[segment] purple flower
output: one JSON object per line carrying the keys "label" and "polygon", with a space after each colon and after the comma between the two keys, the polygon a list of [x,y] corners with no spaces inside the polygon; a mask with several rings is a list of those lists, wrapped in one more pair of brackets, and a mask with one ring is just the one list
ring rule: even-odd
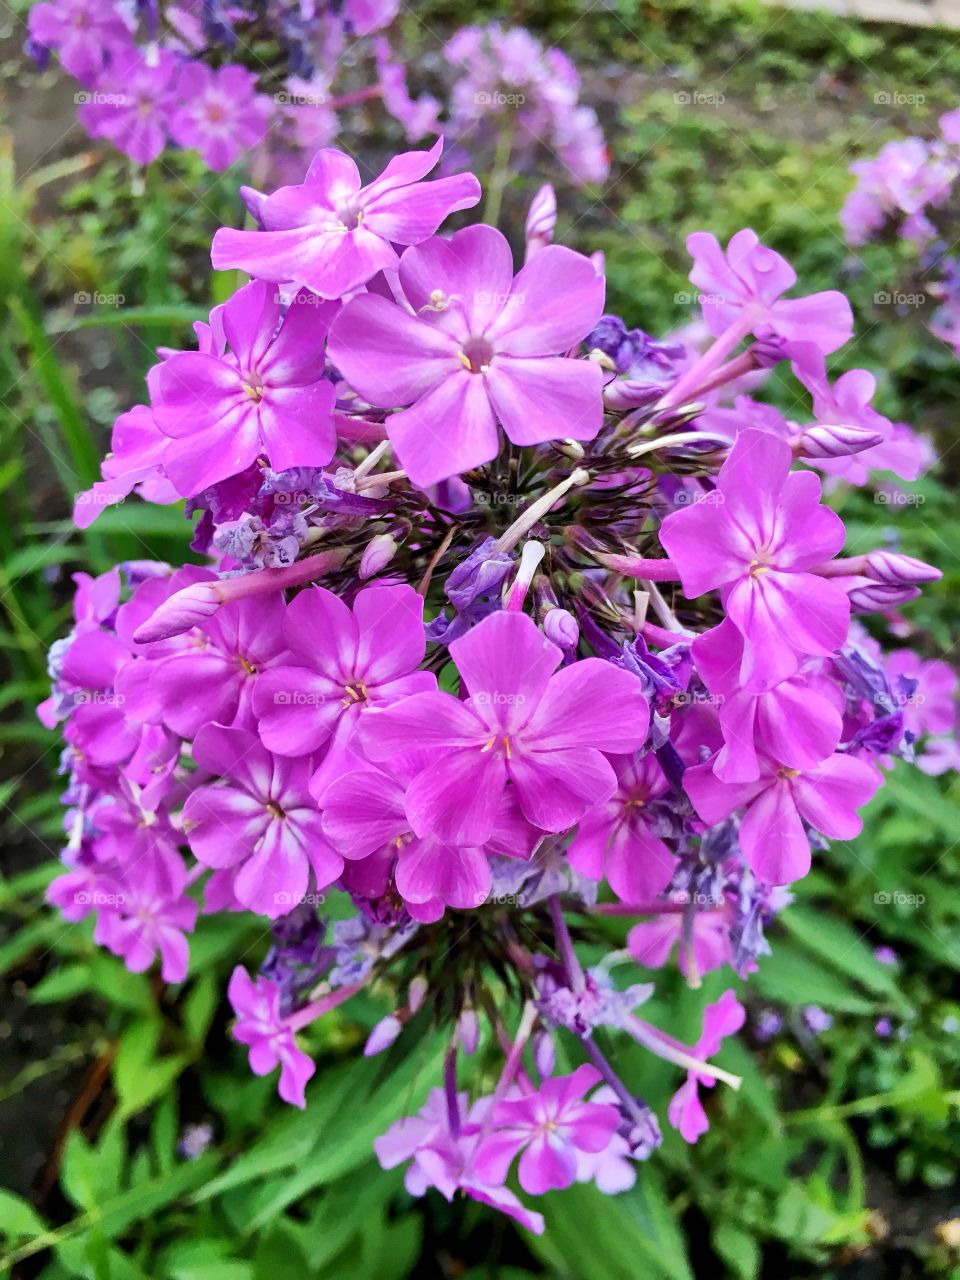
{"label": "purple flower", "polygon": [[670,794],[671,788],[653,754],[641,757],[622,755],[611,761],[618,780],[617,791],[610,800],[589,811],[582,820],[567,853],[572,866],[583,875],[598,881],[605,875],[612,890],[623,902],[644,902],[656,897],[670,882],[677,862],[658,832],[659,802]]}
{"label": "purple flower", "polygon": [[368,403],[382,407],[411,406],[387,417],[387,430],[401,464],[415,484],[425,487],[491,460],[499,452],[498,420],[514,444],[528,445],[562,437],[593,439],[602,425],[602,371],[594,362],[566,358],[563,354],[588,334],[602,311],[605,284],[588,259],[561,246],[544,247],[514,278],[511,252],[506,240],[495,228],[474,225],[443,241],[437,239],[407,250],[400,262],[400,282],[409,310],[379,295],[367,294],[350,300],[331,329],[330,356],[343,376]]}
{"label": "purple flower", "polygon": [[695,262],[689,280],[701,290],[700,303],[708,329],[717,337],[732,328],[764,338],[773,335],[783,340],[812,342],[825,354],[830,354],[850,339],[853,325],[852,311],[846,297],[837,291],[827,291],[797,299],[785,299],[781,296],[797,282],[794,270],[780,255],[760,243],[754,231],[745,229],[733,235],[725,252],[711,233],[697,231],[687,238],[687,248]]}
{"label": "purple flower", "polygon": [[683,783],[700,817],[711,826],[725,819],[741,806],[747,806],[740,827],[740,843],[744,858],[760,879],[772,885],[787,884],[808,874],[811,859],[810,846],[803,822],[830,838],[849,840],[859,834],[863,824],[856,811],[871,799],[883,781],[877,769],[852,755],[837,753],[809,769],[790,768],[766,757],[760,757],[760,776],[756,781],[738,784],[725,784],[714,773],[712,760],[686,770]]}
{"label": "purple flower", "polygon": [[637,963],[648,968],[661,968],[667,963],[675,947],[678,947],[678,966],[685,977],[694,972],[701,975],[733,962],[730,934],[730,922],[727,912],[720,910],[696,911],[689,932],[689,947],[684,936],[684,913],[678,910],[666,913],[632,927],[627,937],[627,948]]}
{"label": "purple flower", "polygon": [[247,469],[264,454],[275,471],[297,466],[323,466],[331,460],[337,445],[332,412],[336,394],[332,383],[323,377],[324,338],[335,306],[318,302],[309,293],[301,291],[283,314],[276,286],[254,281],[238,290],[216,315],[217,326],[222,325],[223,343],[210,351],[174,353],[151,370],[148,379],[155,422],[172,439],[163,452],[163,468],[181,493],[188,496]]}
{"label": "purple flower", "polygon": [[725,618],[718,626],[699,635],[692,648],[698,671],[714,699],[719,701],[719,721],[725,743],[713,766],[719,778],[731,783],[752,781],[760,776],[759,753],[775,757],[789,767],[810,768],[834,753],[843,732],[844,701],[835,684],[816,671],[803,671],[758,694],[739,688],[739,673],[742,667],[744,642],[734,623]]}
{"label": "purple flower", "polygon": [[321,820],[308,791],[310,761],[273,756],[250,732],[208,723],[193,743],[193,755],[200,767],[222,778],[220,783],[196,788],[185,801],[183,819],[191,847],[199,862],[216,869],[235,867],[234,891],[238,900],[250,909],[272,918],[288,913],[305,898],[312,870],[317,890],[335,881],[343,867],[342,859],[324,839]]}
{"label": "purple flower", "polygon": [[105,56],[130,43],[131,26],[124,12],[111,0],[53,0],[33,5],[29,12],[28,23],[30,38],[34,45],[55,50],[64,69],[82,83],[89,83],[102,67]]}
{"label": "purple flower", "polygon": [[[125,713],[132,721],[153,724],[162,723],[185,739],[191,739],[208,722],[253,727],[252,695],[265,670],[289,660],[290,655],[282,640],[284,610],[282,592],[243,599],[224,605],[211,617],[185,635],[143,646],[143,660],[126,664],[118,676],[117,687]],[[188,583],[217,581],[208,571],[189,566],[172,577],[145,582],[121,612],[126,634],[131,635],[167,597]]]}
{"label": "purple flower", "polygon": [[301,1108],[305,1107],[305,1086],[316,1070],[313,1060],[297,1046],[294,1032],[280,1014],[278,988],[261,976],[254,982],[242,966],[238,965],[231,974],[227,995],[237,1017],[232,1033],[235,1040],[248,1046],[250,1069],[257,1075],[267,1075],[280,1065],[279,1094],[283,1100]]}
{"label": "purple flower", "polygon": [[433,673],[417,670],[427,647],[422,624],[423,600],[411,586],[369,587],[357,593],[351,610],[339,597],[319,586],[302,591],[286,609],[282,627],[293,660],[272,669],[260,682],[253,708],[259,719],[259,736],[269,749],[290,757],[312,754],[334,739],[312,785],[316,796],[343,768],[343,756],[358,724],[365,720],[371,708],[437,687]]}
{"label": "purple flower", "polygon": [[256,92],[256,76],[240,65],[226,65],[215,71],[196,61],[190,61],[182,68],[177,84],[177,93],[182,102],[169,121],[169,134],[181,147],[197,149],[208,167],[215,171],[225,170],[243,154],[263,140],[272,108],[270,99]]}
{"label": "purple flower", "polygon": [[106,138],[138,164],[147,165],[163,151],[167,136],[165,126],[176,107],[175,83],[178,61],[170,51],[161,49],[151,58],[132,46],[113,53],[109,66],[98,75],[90,99],[79,107],[78,116],[92,138]]}
{"label": "purple flower", "polygon": [[144,972],[159,952],[161,959],[161,976],[165,982],[181,983],[187,975],[189,950],[184,934],[193,930],[198,910],[196,903],[182,894],[187,879],[181,862],[176,885],[170,886],[169,865],[147,861],[130,865],[129,872],[101,881],[98,899],[99,915],[93,939],[120,957],[131,972]]}
{"label": "purple flower", "polygon": [[518,1174],[521,1187],[532,1195],[570,1186],[577,1176],[578,1152],[599,1153],[606,1149],[620,1124],[620,1111],[610,1104],[583,1101],[584,1094],[601,1080],[600,1074],[594,1066],[582,1065],[570,1075],[545,1080],[537,1091],[516,1099],[505,1099],[495,1105],[492,1116],[493,1133],[481,1141],[474,1160],[474,1167],[481,1179],[496,1184],[503,1183],[514,1158],[521,1153]]}
{"label": "purple flower", "polygon": [[[708,1130],[709,1124],[699,1096],[699,1086],[713,1087],[716,1082],[714,1077],[701,1071],[690,1071],[685,1082],[671,1099],[668,1111],[669,1122],[688,1143],[696,1143],[699,1137]],[[738,1032],[745,1022],[745,1010],[737,1000],[732,990],[726,990],[717,1002],[707,1006],[704,1012],[702,1035],[693,1050],[694,1057],[708,1059],[718,1052],[724,1039]]]}
{"label": "purple flower", "polygon": [[557,670],[563,655],[525,614],[501,612],[490,616],[449,646],[468,696],[465,702],[439,690],[414,695],[370,716],[361,738],[368,758],[381,761],[418,747],[430,749],[434,760],[412,780],[406,796],[406,809],[413,831],[466,847],[482,846],[491,836],[509,780],[526,820],[545,831],[564,831],[582,818],[587,809],[608,799],[616,790],[616,775],[602,752],[618,754],[638,749],[646,739],[650,710],[636,677],[592,657]]}
{"label": "purple flower", "polygon": [[398,154],[375,181],[363,188],[357,166],[350,157],[331,148],[318,151],[301,186],[284,187],[265,199],[260,209],[263,231],[218,230],[213,240],[212,261],[216,270],[239,268],[260,279],[275,282],[294,281],[324,298],[338,299],[363,285],[378,272],[397,267],[398,258],[393,244],[413,245],[429,238],[452,212],[474,206],[480,198],[479,182],[470,174],[447,177],[426,184],[422,180],[438,162],[443,145],[440,139],[430,151]]}
{"label": "purple flower", "polygon": [[765,432],[750,430],[741,433],[719,474],[715,502],[696,504],[668,515],[661,528],[660,540],[679,573],[685,594],[692,599],[719,587],[726,613],[745,640],[740,676],[744,689],[759,693],[797,672],[803,655],[829,655],[842,644],[848,631],[850,606],[845,592],[834,583],[808,571],[833,557],[844,544],[844,527],[838,516],[820,503],[821,484],[812,473],[791,473],[791,450],[786,443]]}
{"label": "purple flower", "polygon": [[118,417],[113,426],[110,451],[101,464],[102,479],[77,496],[73,513],[74,524],[81,529],[89,527],[107,506],[121,502],[134,490],[147,502],[166,504],[178,501],[181,496],[162,470],[162,455],[170,439],[158,428],[150,407],[139,405]]}

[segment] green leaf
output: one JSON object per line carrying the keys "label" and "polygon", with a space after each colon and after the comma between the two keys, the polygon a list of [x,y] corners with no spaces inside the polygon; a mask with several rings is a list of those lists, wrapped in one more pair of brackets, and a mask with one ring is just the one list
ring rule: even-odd
{"label": "green leaf", "polygon": [[711,1238],[713,1247],[718,1256],[726,1263],[736,1280],[756,1280],[760,1273],[761,1257],[759,1242],[745,1230],[731,1222],[721,1222],[714,1227]]}
{"label": "green leaf", "polygon": [[37,1004],[52,1003],[72,999],[78,995],[91,989],[92,977],[88,966],[81,964],[63,966],[46,975],[30,992],[31,1001]]}
{"label": "green leaf", "polygon": [[38,1234],[46,1230],[46,1226],[42,1219],[27,1201],[14,1193],[0,1187],[0,1235],[10,1239]]}
{"label": "green leaf", "polygon": [[851,926],[831,915],[811,907],[793,905],[782,914],[781,920],[786,929],[819,959],[876,994],[881,995],[902,1014],[909,1014],[911,1006],[902,996],[898,982],[890,969],[875,959],[872,949]]}
{"label": "green leaf", "polygon": [[876,1008],[875,1002],[861,995],[834,972],[785,941],[778,941],[771,955],[761,958],[758,971],[753,977],[752,986],[764,997],[790,1006],[813,1004],[829,1009],[868,1015]]}

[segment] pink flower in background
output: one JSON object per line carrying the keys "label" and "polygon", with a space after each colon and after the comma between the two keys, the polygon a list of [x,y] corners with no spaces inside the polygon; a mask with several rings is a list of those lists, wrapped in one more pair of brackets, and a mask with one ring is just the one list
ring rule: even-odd
{"label": "pink flower in background", "polygon": [[267,1075],[280,1065],[279,1094],[284,1101],[305,1108],[305,1086],[316,1070],[313,1060],[297,1046],[294,1032],[285,1022],[280,1013],[280,994],[276,985],[259,975],[255,982],[239,964],[233,971],[227,990],[228,999],[237,1017],[232,1033],[234,1039],[248,1047],[250,1068],[258,1076]]}
{"label": "pink flower in background", "polygon": [[516,1099],[505,1099],[494,1106],[492,1117],[493,1133],[481,1141],[474,1160],[474,1168],[483,1180],[499,1185],[504,1181],[513,1159],[520,1153],[518,1174],[521,1187],[532,1195],[569,1186],[577,1176],[577,1152],[599,1153],[608,1146],[621,1121],[619,1110],[609,1104],[583,1101],[584,1094],[601,1080],[600,1074],[594,1066],[582,1065],[570,1075],[544,1080],[538,1090]]}
{"label": "pink flower in background", "polygon": [[121,958],[131,972],[145,972],[159,953],[161,960],[161,976],[165,982],[182,983],[188,970],[189,949],[185,933],[193,931],[198,911],[197,903],[182,894],[186,883],[186,874],[181,862],[177,883],[172,887],[169,881],[169,865],[163,868],[156,862],[146,859],[130,865],[125,873],[105,879],[99,886],[100,896],[94,904],[99,913],[93,939]]}
{"label": "pink flower in background", "polygon": [[351,610],[339,597],[319,586],[300,593],[286,609],[282,631],[292,656],[262,679],[253,707],[259,719],[259,736],[269,749],[288,756],[310,755],[334,739],[312,785],[317,796],[343,766],[344,756],[356,728],[374,708],[436,687],[435,675],[418,669],[426,651],[422,598],[408,585],[366,588],[357,593]]}
{"label": "pink flower in background", "polygon": [[355,162],[342,152],[326,148],[315,155],[302,185],[282,188],[265,199],[260,209],[263,231],[237,231],[223,227],[214,236],[212,258],[215,269],[239,268],[260,279],[276,282],[293,281],[326,298],[337,299],[365,284],[377,272],[396,267],[398,260],[393,244],[412,245],[428,239],[452,212],[474,206],[480,199],[480,186],[474,175],[466,174],[422,182],[441,156],[442,140],[428,151],[404,153],[395,157],[379,177],[364,188]]}
{"label": "pink flower in background", "polygon": [[271,99],[256,92],[256,75],[240,65],[226,65],[215,71],[199,62],[191,61],[182,66],[177,83],[177,93],[182,102],[169,121],[170,136],[181,146],[197,150],[211,170],[222,171],[264,139],[272,109]]}
{"label": "pink flower in background", "polygon": [[676,947],[678,967],[686,977],[694,972],[701,975],[733,962],[728,915],[722,910],[698,911],[693,918],[691,940],[692,958],[683,942],[684,916],[682,909],[662,914],[632,927],[627,937],[627,949],[637,963],[647,968],[663,968]]}
{"label": "pink flower in background", "polygon": [[870,764],[849,754],[836,753],[813,767],[802,770],[786,767],[766,757],[760,760],[760,776],[755,782],[726,784],[715,775],[712,760],[685,770],[683,783],[700,817],[711,826],[720,822],[745,805],[738,838],[743,855],[760,880],[772,885],[788,884],[808,874],[811,860],[810,847],[803,821],[828,838],[850,840],[860,833],[863,825],[857,811],[871,799],[883,781],[879,771]]}
{"label": "pink flower in background", "polygon": [[372,293],[352,299],[336,319],[330,337],[330,356],[343,376],[368,403],[382,407],[411,406],[387,418],[387,430],[402,465],[416,485],[427,486],[491,460],[499,452],[498,421],[514,444],[527,445],[558,438],[593,439],[602,424],[602,372],[597,364],[561,355],[588,335],[602,312],[605,287],[589,259],[561,246],[546,246],[514,277],[511,251],[505,238],[493,227],[477,226],[408,250],[400,262],[400,282],[410,310]]}
{"label": "pink flower in background", "polygon": [[815,344],[824,354],[832,353],[851,338],[853,326],[851,306],[843,294],[831,290],[796,299],[786,299],[781,296],[796,284],[796,273],[784,258],[760,242],[753,230],[745,229],[735,234],[724,251],[711,233],[697,231],[687,238],[687,248],[695,262],[688,278],[701,292],[699,300],[709,331],[718,337],[732,327],[762,338],[772,335],[789,342],[805,341]]}
{"label": "pink flower in background", "polygon": [[45,0],[29,9],[28,26],[31,41],[42,48],[55,50],[64,69],[83,83],[89,83],[102,68],[105,58],[130,44],[132,25],[124,11],[111,0]]}
{"label": "pink flower in background", "polygon": [[337,443],[332,414],[336,394],[332,382],[324,378],[324,341],[335,307],[300,292],[284,313],[276,286],[255,281],[238,290],[216,315],[227,347],[220,350],[174,353],[150,370],[148,380],[155,422],[171,439],[162,453],[162,468],[185,497],[242,472],[264,454],[275,471],[297,466],[323,466],[332,459]]}
{"label": "pink flower in background", "polygon": [[[696,1143],[699,1137],[710,1128],[699,1095],[700,1086],[711,1088],[717,1083],[714,1077],[702,1071],[690,1071],[685,1082],[673,1096],[668,1109],[669,1122],[689,1144]],[[723,1040],[736,1033],[744,1024],[746,1012],[731,990],[727,990],[716,1003],[707,1006],[704,1015],[702,1034],[692,1052],[695,1057],[708,1060],[719,1051]]]}
{"label": "pink flower in background", "polygon": [[178,66],[176,57],[167,50],[159,50],[150,57],[132,46],[113,52],[109,66],[97,76],[90,98],[79,107],[78,116],[92,138],[107,138],[114,146],[139,164],[150,164],[163,150],[167,139],[166,126],[176,107],[175,83]]}
{"label": "pink flower in background", "polygon": [[338,878],[344,862],[324,839],[320,817],[309,794],[310,761],[273,756],[250,732],[209,724],[197,735],[192,752],[199,766],[224,780],[217,784],[197,787],[187,798],[183,811],[183,821],[191,848],[199,861],[214,869],[235,868],[234,891],[239,902],[271,919],[288,913],[305,899],[312,871],[316,889],[322,889]]}
{"label": "pink flower in background", "polygon": [[469,697],[463,702],[442,690],[417,694],[369,716],[361,735],[363,750],[371,760],[384,760],[422,746],[434,752],[433,762],[413,779],[406,794],[406,810],[413,830],[461,846],[481,846],[491,837],[509,780],[525,818],[541,830],[562,832],[581,819],[589,807],[604,802],[616,791],[617,777],[603,753],[635,752],[646,739],[650,714],[641,682],[633,674],[592,657],[557,670],[563,656],[526,615],[499,611],[489,616],[448,647]]}
{"label": "pink flower in background", "polygon": [[569,862],[581,874],[599,882],[605,875],[613,892],[624,902],[644,902],[656,897],[669,884],[676,866],[676,859],[657,831],[658,813],[657,801],[670,794],[671,787],[653,753],[640,757],[624,755],[614,757],[611,762],[618,779],[617,791],[610,800],[586,813],[568,849]]}
{"label": "pink flower in background", "polygon": [[809,571],[837,554],[846,538],[840,517],[820,503],[821,483],[812,473],[791,472],[792,453],[787,443],[765,432],[749,430],[740,435],[718,475],[715,502],[694,504],[665,518],[659,537],[680,576],[685,595],[691,599],[718,588],[727,614],[745,640],[739,679],[747,690],[759,693],[797,672],[804,655],[829,655],[843,643],[849,626],[850,604],[843,588]]}

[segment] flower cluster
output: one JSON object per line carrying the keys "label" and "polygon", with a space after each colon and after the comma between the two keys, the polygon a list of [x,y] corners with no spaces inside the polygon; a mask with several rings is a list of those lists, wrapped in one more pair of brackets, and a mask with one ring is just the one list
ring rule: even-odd
{"label": "flower cluster", "polygon": [[[540,1231],[543,1221],[509,1187],[512,1169],[527,1196],[589,1180],[610,1194],[626,1188],[660,1141],[659,1119],[693,1143],[708,1127],[705,1090],[740,1083],[712,1059],[745,1018],[733,985],[705,1009],[699,1039],[688,1045],[637,1013],[673,953],[691,988],[716,969],[739,983],[769,950],[765,934],[823,838],[851,839],[892,758],[929,746],[930,767],[947,767],[954,744],[953,679],[947,668],[902,648],[887,657],[856,615],[892,615],[939,572],[889,546],[844,558],[844,524],[822,500],[820,469],[854,482],[893,447],[893,427],[870,407],[868,373],[829,385],[823,362],[851,336],[851,309],[838,292],[796,297],[790,265],[745,230],[724,249],[706,232],[688,242],[711,342],[700,352],[676,335],[659,340],[605,313],[601,263],[552,242],[552,192],[537,195],[519,271],[503,234],[486,224],[438,235],[447,216],[476,205],[480,186],[469,173],[429,180],[441,148],[399,155],[366,187],[347,155],[321,150],[300,185],[248,198],[260,229],[218,231],[212,261],[254,277],[197,329],[197,350],[165,353],[148,375],[149,401],[119,418],[102,480],[76,503],[80,523],[135,490],[152,502],[186,498],[206,567],[127,564],[95,581],[80,576],[73,632],[51,654],[52,694],[41,717],[65,726],[69,845],[50,896],[71,920],[95,911],[97,939],[140,969],[159,954],[165,980],[181,981],[197,912],[251,910],[269,921],[274,941],[258,975],[237,966],[228,993],[254,1073],[279,1072],[280,1096],[302,1107],[314,1064],[298,1034],[363,988],[390,993],[392,1008],[368,1035],[368,1055],[437,1027],[445,1045],[442,1087],[375,1143],[383,1166],[404,1165],[411,1194],[462,1192]],[[605,1038],[626,1035],[680,1072],[674,1099],[660,1119],[610,1065]],[[782,360],[813,393],[810,421],[795,423],[739,393]],[[633,924],[619,949],[602,947],[623,916]]]}
{"label": "flower cluster", "polygon": [[343,111],[378,100],[412,143],[436,134],[442,117],[446,131],[471,151],[487,146],[508,130],[512,158],[527,161],[538,144],[558,160],[567,179],[576,184],[603,180],[609,168],[605,142],[594,110],[579,101],[580,78],[570,59],[558,49],[545,47],[525,28],[465,27],[442,50],[448,75],[446,103],[427,92],[411,95],[407,70],[417,74],[416,60],[401,57],[385,33],[401,9],[398,0],[349,0],[320,4],[272,0],[249,7],[192,1],[132,6],[117,0],[40,0],[29,12],[27,49],[42,66],[53,53],[81,88],[76,97],[80,122],[92,138],[104,138],[139,165],[151,164],[169,145],[197,151],[209,169],[220,171],[243,159],[258,177],[277,181],[300,174],[306,157],[339,136]]}
{"label": "flower cluster", "polygon": [[887,142],[873,158],[852,163],[851,170],[857,180],[842,209],[840,219],[848,244],[858,247],[884,234],[894,233],[912,246],[916,255],[917,283],[900,290],[900,297],[889,293],[880,300],[924,308],[930,296],[930,330],[960,354],[960,261],[953,252],[956,239],[955,201],[960,169],[960,110],[954,110],[939,118],[939,136],[933,140],[911,137]]}

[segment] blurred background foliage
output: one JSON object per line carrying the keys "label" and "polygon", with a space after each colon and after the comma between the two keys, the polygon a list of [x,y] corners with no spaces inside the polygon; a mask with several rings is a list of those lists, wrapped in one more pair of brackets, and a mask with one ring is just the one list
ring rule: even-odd
{"label": "blurred background foliage", "polygon": [[[188,345],[191,325],[237,283],[209,272],[209,239],[217,225],[239,223],[238,173],[212,177],[195,158],[167,155],[141,176],[114,154],[89,149],[65,82],[27,67],[19,54],[25,5],[18,0],[0,32],[7,86],[0,157],[0,575],[2,873],[0,895],[0,1274],[103,1280],[275,1280],[434,1277],[581,1280],[775,1280],[960,1277],[960,1207],[957,1200],[960,924],[957,784],[898,767],[868,814],[863,837],[823,852],[772,934],[773,951],[748,986],[713,973],[697,993],[663,973],[650,1013],[693,1035],[704,1003],[732,984],[751,1009],[746,1031],[719,1059],[746,1079],[740,1094],[715,1093],[710,1133],[691,1149],[671,1132],[630,1193],[608,1199],[583,1186],[545,1198],[548,1234],[535,1240],[471,1202],[414,1201],[372,1160],[371,1139],[421,1100],[435,1074],[436,1045],[427,1037],[404,1056],[362,1061],[356,1052],[385,1008],[374,993],[325,1018],[309,1045],[320,1064],[304,1115],[277,1102],[274,1081],[254,1079],[229,1035],[222,994],[232,964],[260,960],[268,940],[246,916],[201,920],[190,979],[179,988],[131,973],[93,946],[87,925],[67,926],[41,902],[61,844],[57,740],[35,721],[49,643],[69,626],[70,574],[133,558],[186,559],[189,533],[182,510],[129,503],[108,511],[83,535],[68,520],[73,496],[95,479],[114,416],[143,396],[142,379],[157,344]],[[896,243],[849,252],[836,224],[852,160],[956,107],[960,47],[954,35],[767,8],[754,0],[476,2],[469,19],[524,23],[574,57],[610,137],[614,169],[603,189],[562,193],[560,239],[607,255],[610,308],[655,334],[692,320],[684,235],[706,227],[723,239],[747,224],[795,263],[803,291],[840,286],[854,299],[858,336],[834,367],[867,366],[879,377],[878,407],[931,433],[943,461],[895,505],[872,493],[835,494],[856,551],[896,535],[905,551],[941,565],[946,577],[908,610],[912,641],[931,657],[949,652],[958,623],[957,399],[960,365],[922,326],[922,308],[891,305],[903,262]],[[428,59],[465,15],[461,6],[431,0],[404,12],[405,38]],[[662,1114],[674,1075],[630,1047],[609,1047],[611,1057]],[[517,241],[528,198],[551,170],[519,173],[507,189],[502,224]],[[377,136],[374,154],[398,141]]]}

